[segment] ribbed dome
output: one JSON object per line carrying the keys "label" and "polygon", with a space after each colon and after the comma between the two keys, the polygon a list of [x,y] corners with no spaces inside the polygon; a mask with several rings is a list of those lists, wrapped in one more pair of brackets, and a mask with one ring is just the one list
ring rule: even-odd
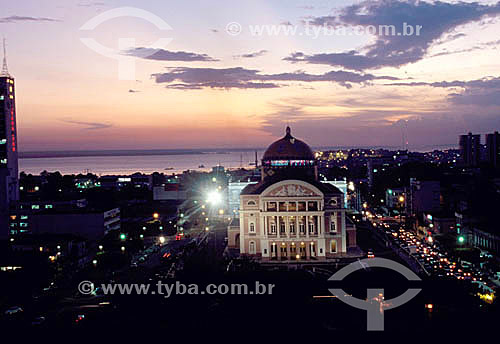
{"label": "ribbed dome", "polygon": [[291,134],[291,129],[287,125],[286,131],[286,135],[281,139],[276,141],[269,146],[265,152],[263,156],[262,160],[314,160],[314,156],[312,151],[308,145],[302,141],[294,138]]}

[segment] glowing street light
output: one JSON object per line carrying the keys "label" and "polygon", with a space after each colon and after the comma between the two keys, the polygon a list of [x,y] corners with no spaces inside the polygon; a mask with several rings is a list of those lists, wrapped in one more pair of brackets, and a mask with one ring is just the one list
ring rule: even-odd
{"label": "glowing street light", "polygon": [[351,180],[348,185],[348,189],[351,191],[355,191],[355,186],[353,182]]}
{"label": "glowing street light", "polygon": [[122,233],[120,235],[120,240],[125,241],[126,239],[126,234]]}
{"label": "glowing street light", "polygon": [[222,197],[220,193],[216,190],[212,191],[207,195],[207,202],[213,205],[215,205],[221,203],[222,199]]}
{"label": "glowing street light", "polygon": [[160,244],[164,244],[166,240],[164,236],[160,236],[159,239]]}
{"label": "glowing street light", "polygon": [[155,220],[159,218],[159,215],[156,211],[154,214],[153,212],[153,217]]}

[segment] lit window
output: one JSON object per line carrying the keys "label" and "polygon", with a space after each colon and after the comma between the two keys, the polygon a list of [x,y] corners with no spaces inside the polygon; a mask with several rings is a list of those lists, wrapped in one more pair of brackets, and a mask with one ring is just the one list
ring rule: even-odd
{"label": "lit window", "polygon": [[331,240],[330,245],[330,252],[332,253],[336,253],[337,251],[337,241],[335,240]]}
{"label": "lit window", "polygon": [[46,204],[48,205],[45,205],[45,209],[52,209],[53,207],[54,206],[50,204]]}
{"label": "lit window", "polygon": [[32,205],[32,209],[39,209],[39,205]]}
{"label": "lit window", "polygon": [[0,95],[0,100],[4,100],[4,96],[2,95]]}

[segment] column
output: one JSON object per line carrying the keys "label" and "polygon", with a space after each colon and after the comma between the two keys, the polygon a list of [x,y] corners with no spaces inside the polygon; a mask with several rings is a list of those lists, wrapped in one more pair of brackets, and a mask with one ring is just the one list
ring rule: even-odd
{"label": "column", "polygon": [[347,247],[346,236],[347,238],[346,227],[345,210],[343,210],[339,213],[341,213],[341,224],[342,230],[341,228],[342,238],[342,253],[346,252],[347,251]]}
{"label": "column", "polygon": [[305,224],[306,237],[309,238],[309,215],[306,215],[305,218],[306,219]]}
{"label": "column", "polygon": [[266,214],[264,217],[264,230],[266,238],[267,238],[268,234],[269,234],[268,217]]}

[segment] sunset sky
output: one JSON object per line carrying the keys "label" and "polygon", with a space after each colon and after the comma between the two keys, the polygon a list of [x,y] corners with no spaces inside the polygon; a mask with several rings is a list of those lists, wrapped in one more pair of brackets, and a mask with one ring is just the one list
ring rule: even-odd
{"label": "sunset sky", "polygon": [[[410,150],[457,145],[459,135],[469,131],[482,134],[500,129],[500,1],[467,2],[449,1],[332,1],[294,0],[188,1],[34,0],[12,1],[2,0],[0,6],[0,34],[6,38],[9,71],[16,78],[18,139],[22,151],[90,149],[125,149],[222,147],[264,147],[284,133],[284,128],[289,122],[295,136],[314,146],[401,146],[403,129],[407,127]],[[311,36],[305,33],[306,27],[369,25],[394,25],[399,32],[404,23],[423,26],[419,36],[385,36],[380,34]],[[90,38],[111,49],[119,49],[118,42],[121,38],[135,38],[135,45],[121,51],[122,55],[136,62],[135,80],[120,80],[117,60],[102,55],[86,46],[80,38]],[[172,30],[162,30],[142,18],[124,17],[107,20],[92,30],[81,30],[82,25],[98,15],[125,6],[144,10],[162,19]],[[254,25],[274,25],[282,29],[296,27],[296,34],[251,34]],[[227,23],[240,23],[241,33],[227,32]],[[160,38],[172,38],[169,44],[147,48]]]}

